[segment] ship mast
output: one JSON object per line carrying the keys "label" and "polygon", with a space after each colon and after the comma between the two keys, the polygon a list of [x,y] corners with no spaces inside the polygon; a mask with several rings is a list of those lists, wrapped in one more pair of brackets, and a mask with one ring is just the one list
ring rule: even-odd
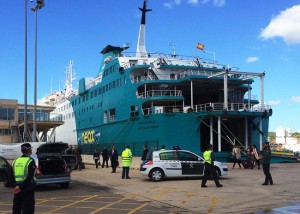
{"label": "ship mast", "polygon": [[66,89],[65,96],[67,99],[71,97],[73,92],[73,81],[77,79],[76,78],[75,74],[73,70],[73,64],[74,66],[73,60],[70,60],[69,66],[66,69],[66,79],[65,83]]}
{"label": "ship mast", "polygon": [[146,13],[147,12],[151,11],[151,9],[147,9],[146,6],[147,1],[145,0],[144,1],[143,8],[139,8],[140,11],[142,11],[142,15],[140,27],[139,32],[138,42],[137,44],[136,57],[147,57],[147,53],[145,45],[145,37]]}

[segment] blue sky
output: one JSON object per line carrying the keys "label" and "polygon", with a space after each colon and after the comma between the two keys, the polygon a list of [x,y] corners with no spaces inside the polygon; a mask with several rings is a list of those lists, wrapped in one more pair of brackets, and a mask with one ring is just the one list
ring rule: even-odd
{"label": "blue sky", "polygon": [[[190,56],[196,54],[201,57],[213,60],[213,51],[219,63],[238,68],[242,71],[253,72],[266,72],[265,81],[265,103],[273,106],[273,115],[270,119],[270,131],[275,131],[278,127],[291,128],[293,132],[300,132],[300,1],[248,0],[148,0],[148,7],[153,10],[146,15],[146,45],[148,52],[157,52],[172,53],[171,43],[175,44],[177,54]],[[39,99],[53,91],[64,88],[65,69],[70,59],[74,60],[77,79],[84,77],[95,77],[98,73],[100,61],[100,51],[108,44],[121,46],[125,43],[131,43],[131,47],[128,51],[135,52],[140,21],[140,12],[137,8],[142,6],[143,0],[88,0],[84,1],[64,0],[45,0],[45,7],[38,12],[38,90],[37,95]],[[0,68],[1,74],[0,99],[17,99],[19,103],[24,103],[24,1],[2,1],[0,3]],[[33,103],[34,49],[34,13],[28,10],[28,103]],[[198,41],[204,44],[206,53],[194,50]],[[259,79],[256,79],[255,88],[251,94],[259,97]],[[28,7],[35,5],[28,1]]]}

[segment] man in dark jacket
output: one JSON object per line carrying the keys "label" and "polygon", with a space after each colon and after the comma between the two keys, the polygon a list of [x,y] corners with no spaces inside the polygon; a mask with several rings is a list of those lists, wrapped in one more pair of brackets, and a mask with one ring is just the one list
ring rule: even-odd
{"label": "man in dark jacket", "polygon": [[26,213],[34,213],[35,207],[35,180],[34,176],[36,167],[35,161],[29,156],[32,154],[32,148],[29,143],[25,143],[21,145],[22,156],[13,161],[11,171],[10,169],[9,175],[10,183],[12,184],[14,196],[13,203],[13,214]]}
{"label": "man in dark jacket", "polygon": [[102,154],[103,161],[102,163],[102,167],[103,169],[105,164],[107,169],[108,168],[108,164],[109,154],[107,147],[104,147],[101,154]]}
{"label": "man in dark jacket", "polygon": [[148,151],[149,151],[146,144],[145,143],[143,153],[141,159],[143,161],[145,161],[147,157]]}
{"label": "man in dark jacket", "polygon": [[261,161],[263,169],[263,171],[265,175],[265,182],[261,185],[269,185],[267,184],[273,185],[273,182],[272,177],[270,172],[271,154],[271,150],[269,144],[269,142],[265,142],[263,145],[262,159]]}
{"label": "man in dark jacket", "polygon": [[113,145],[111,150],[109,154],[109,155],[111,162],[112,172],[110,173],[115,173],[116,171],[117,166],[119,165],[118,160],[118,154],[117,150],[114,145]]}

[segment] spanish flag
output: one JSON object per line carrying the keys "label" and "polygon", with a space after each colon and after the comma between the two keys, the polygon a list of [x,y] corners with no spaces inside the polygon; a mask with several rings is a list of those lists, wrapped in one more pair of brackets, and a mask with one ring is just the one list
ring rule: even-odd
{"label": "spanish flag", "polygon": [[198,42],[197,47],[197,49],[204,50],[204,45]]}

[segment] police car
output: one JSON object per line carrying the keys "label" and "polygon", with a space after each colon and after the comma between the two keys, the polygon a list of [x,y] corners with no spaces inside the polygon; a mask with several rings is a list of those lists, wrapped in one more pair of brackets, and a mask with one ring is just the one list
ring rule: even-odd
{"label": "police car", "polygon": [[[154,181],[160,181],[164,178],[169,177],[200,177],[204,175],[204,159],[198,155],[186,150],[161,150],[159,151],[155,151],[149,152],[148,159],[141,164],[140,171],[141,174],[147,176]],[[216,161],[214,161],[216,172],[218,177],[226,175],[228,173],[228,169],[227,164]]]}

